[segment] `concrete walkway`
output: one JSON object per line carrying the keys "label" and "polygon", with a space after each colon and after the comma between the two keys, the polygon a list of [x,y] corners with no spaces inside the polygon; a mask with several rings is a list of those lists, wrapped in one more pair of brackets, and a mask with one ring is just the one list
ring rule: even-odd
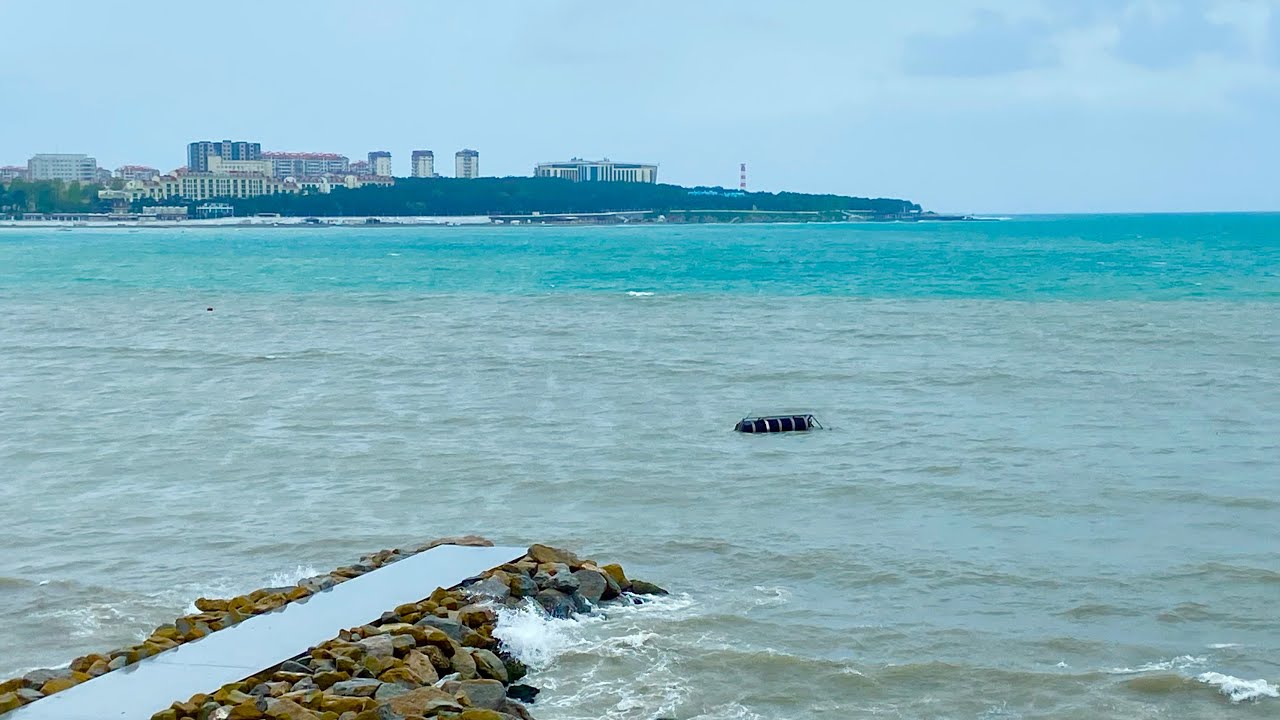
{"label": "concrete walkway", "polygon": [[4,720],[147,720],[154,714],[197,693],[209,692],[278,664],[336,636],[341,629],[355,627],[377,620],[384,611],[428,597],[437,587],[451,587],[486,570],[523,557],[526,548],[443,545],[367,573],[277,611],[251,617],[243,622],[37,701],[4,715]]}

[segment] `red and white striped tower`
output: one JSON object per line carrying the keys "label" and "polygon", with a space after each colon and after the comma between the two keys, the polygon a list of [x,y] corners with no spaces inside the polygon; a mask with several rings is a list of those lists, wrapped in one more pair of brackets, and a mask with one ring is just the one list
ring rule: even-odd
{"label": "red and white striped tower", "polygon": [[740,189],[743,193],[747,191],[747,168],[745,163],[740,163]]}

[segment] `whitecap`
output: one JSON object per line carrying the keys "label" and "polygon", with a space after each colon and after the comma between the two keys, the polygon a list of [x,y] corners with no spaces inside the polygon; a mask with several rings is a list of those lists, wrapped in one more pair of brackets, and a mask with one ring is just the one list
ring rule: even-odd
{"label": "whitecap", "polygon": [[1210,649],[1226,649],[1239,648],[1244,646],[1239,643],[1214,643],[1207,646]]}
{"label": "whitecap", "polygon": [[633,297],[649,297],[654,295],[654,292],[638,291],[628,291],[626,295]]}
{"label": "whitecap", "polygon": [[756,592],[766,596],[754,599],[754,605],[758,607],[763,606],[773,606],[784,605],[790,601],[792,594],[788,588],[780,586],[754,586],[753,588]]}
{"label": "whitecap", "polygon": [[312,565],[298,565],[292,570],[280,571],[272,574],[269,581],[269,587],[282,587],[294,585],[298,582],[305,578],[316,576],[319,573]]}
{"label": "whitecap", "polygon": [[1262,679],[1250,681],[1216,672],[1207,672],[1199,675],[1195,678],[1200,682],[1217,686],[1220,693],[1226,696],[1234,703],[1245,701],[1258,701],[1265,697],[1280,698],[1280,688]]}
{"label": "whitecap", "polygon": [[1183,655],[1167,660],[1144,664],[1135,668],[1112,668],[1104,672],[1111,674],[1134,674],[1184,669],[1205,663],[1208,658],[1188,655]]}

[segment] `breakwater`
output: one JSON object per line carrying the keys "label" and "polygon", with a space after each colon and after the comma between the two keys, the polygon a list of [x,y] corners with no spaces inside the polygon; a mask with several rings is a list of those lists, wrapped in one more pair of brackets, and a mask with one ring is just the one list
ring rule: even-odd
{"label": "breakwater", "polygon": [[[535,544],[523,556],[414,601],[400,603],[364,625],[334,630],[337,635],[284,661],[191,696],[175,698],[169,706],[138,712],[137,697],[124,699],[125,686],[104,687],[105,675],[120,671],[148,679],[162,677],[183,663],[181,646],[211,637],[253,644],[263,640],[262,635],[287,633],[282,622],[256,622],[253,637],[245,637],[238,626],[249,618],[296,607],[344,583],[442,545],[461,545],[507,552],[480,537],[440,539],[411,549],[384,550],[329,573],[306,578],[291,587],[266,588],[229,599],[197,598],[196,611],[156,629],[141,643],[108,652],[77,657],[66,668],[37,670],[0,683],[0,714],[30,706],[35,711],[68,698],[54,696],[101,677],[88,709],[82,692],[73,711],[66,704],[36,717],[55,717],[71,711],[87,717],[152,718],[156,720],[393,720],[432,717],[489,720],[532,717],[521,702],[535,699],[538,689],[518,683],[527,669],[494,638],[499,608],[534,608],[550,617],[569,618],[611,601],[640,602],[639,595],[665,593],[655,585],[628,579],[620,565],[600,565],[560,549]],[[193,664],[189,653],[185,664],[204,674],[229,659],[202,658]],[[20,720],[28,716],[23,709],[13,715]],[[235,627],[233,634],[216,634]]]}

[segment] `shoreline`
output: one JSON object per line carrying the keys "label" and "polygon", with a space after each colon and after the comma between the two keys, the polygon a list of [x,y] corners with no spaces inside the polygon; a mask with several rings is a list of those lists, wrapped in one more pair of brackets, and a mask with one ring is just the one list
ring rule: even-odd
{"label": "shoreline", "polygon": [[[524,555],[413,602],[403,603],[352,629],[333,628],[334,636],[303,653],[235,681],[155,709],[151,720],[384,720],[437,717],[443,720],[533,720],[524,703],[533,703],[541,690],[519,682],[529,669],[501,643],[500,611],[528,611],[559,619],[589,614],[612,602],[642,603],[645,595],[667,594],[656,585],[628,578],[619,564],[601,565],[565,550],[534,544]],[[196,598],[196,611],[157,628],[139,644],[78,657],[60,668],[34,670],[0,683],[0,716],[26,717],[21,708],[39,709],[40,700],[131,666],[140,672],[155,667],[148,659],[226,630],[254,617],[274,613],[392,564],[443,545],[492,548],[494,543],[477,536],[438,539],[409,549],[388,549],[362,557],[359,562],[298,581],[294,586],[261,589],[228,599]]]}

